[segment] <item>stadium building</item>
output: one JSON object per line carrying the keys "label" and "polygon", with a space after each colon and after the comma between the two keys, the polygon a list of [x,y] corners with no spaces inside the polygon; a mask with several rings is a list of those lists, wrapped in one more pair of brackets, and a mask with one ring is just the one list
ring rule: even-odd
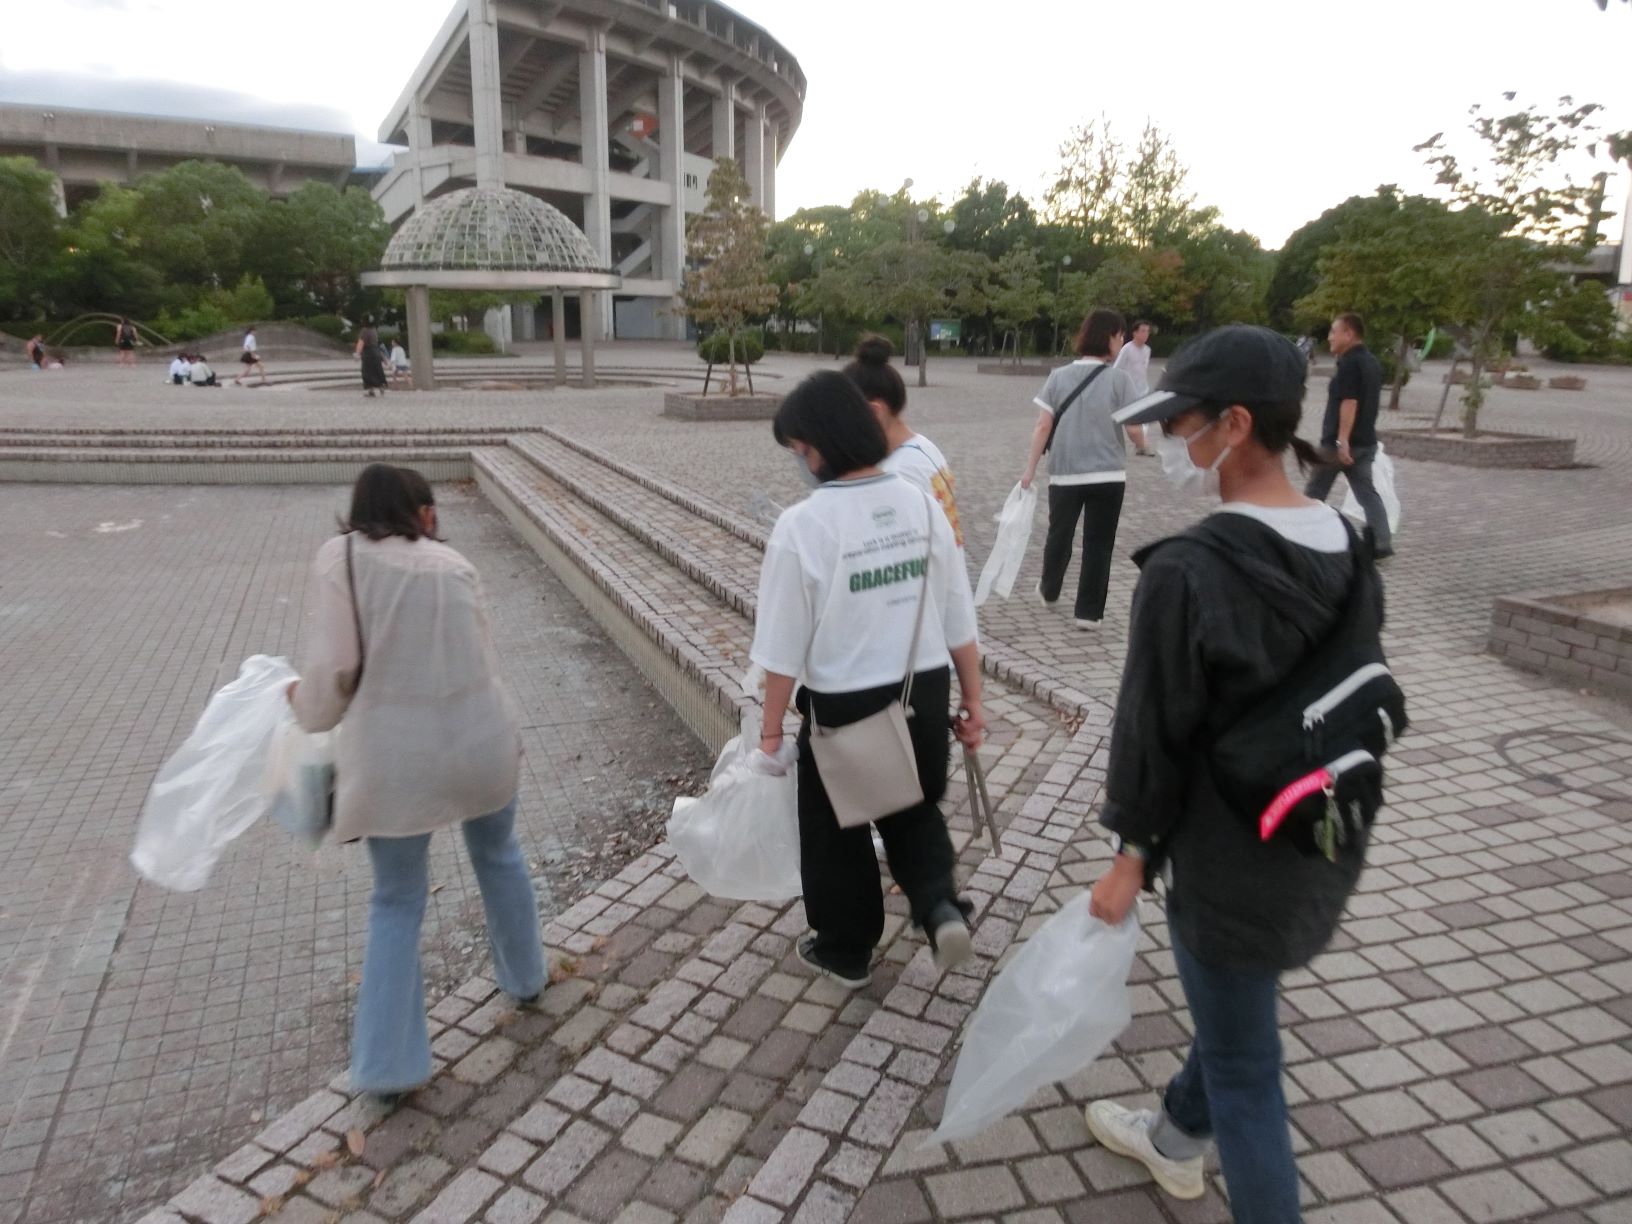
{"label": "stadium building", "polygon": [[[714,0],[459,0],[379,130],[382,142],[405,146],[373,189],[389,221],[396,226],[428,200],[466,186],[506,186],[543,198],[584,231],[601,267],[621,278],[618,292],[595,295],[596,334],[629,338],[682,337],[685,322],[672,312],[684,269],[686,216],[701,209],[713,161],[727,155],[741,163],[754,201],[774,217],[776,166],[800,122],[806,82],[795,58],[762,28]],[[549,326],[550,310],[544,306],[512,308],[501,325],[514,339],[539,339]]]}

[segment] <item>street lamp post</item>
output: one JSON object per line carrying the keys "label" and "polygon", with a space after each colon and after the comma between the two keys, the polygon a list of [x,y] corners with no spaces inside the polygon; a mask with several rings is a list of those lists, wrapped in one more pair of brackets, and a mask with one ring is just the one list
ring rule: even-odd
{"label": "street lamp post", "polygon": [[[818,317],[818,354],[825,353],[824,330],[825,312],[819,310]],[[803,252],[807,259],[812,259],[812,272],[813,280],[818,271],[814,263],[815,246],[810,243],[806,243],[803,248]]]}
{"label": "street lamp post", "polygon": [[1059,351],[1060,313],[1059,294],[1063,279],[1063,270],[1072,263],[1071,255],[1065,254],[1061,259],[1057,267],[1056,286],[1056,300],[1054,310],[1055,321],[1054,330],[1054,336],[1051,356],[1057,356]]}

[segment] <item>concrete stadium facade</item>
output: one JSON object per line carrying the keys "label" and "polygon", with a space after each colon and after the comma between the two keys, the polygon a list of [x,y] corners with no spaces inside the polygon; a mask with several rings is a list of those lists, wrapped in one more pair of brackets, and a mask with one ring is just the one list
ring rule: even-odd
{"label": "concrete stadium facade", "polygon": [[[701,209],[714,159],[729,156],[741,162],[754,200],[774,217],[776,165],[800,123],[806,82],[795,58],[760,27],[716,0],[459,0],[379,130],[382,142],[405,146],[373,189],[391,224],[398,224],[429,198],[462,187],[499,184],[544,197],[583,230],[603,267],[622,277],[619,293],[598,295],[593,323],[599,336],[680,338],[685,323],[672,310],[685,268],[685,216]],[[516,307],[504,319],[504,328],[519,340],[539,337],[547,311]]]}
{"label": "concrete stadium facade", "polygon": [[59,206],[64,210],[108,182],[127,184],[146,174],[189,160],[213,160],[237,167],[255,184],[278,197],[314,180],[342,187],[351,179],[356,163],[355,137],[348,135],[260,126],[22,104],[0,104],[0,156],[28,156],[56,175],[60,185]]}

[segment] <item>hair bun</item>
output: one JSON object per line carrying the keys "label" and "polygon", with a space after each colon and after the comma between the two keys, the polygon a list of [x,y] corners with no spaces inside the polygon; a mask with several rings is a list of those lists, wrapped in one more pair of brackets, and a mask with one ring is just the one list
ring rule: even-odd
{"label": "hair bun", "polygon": [[855,352],[855,359],[863,364],[882,366],[888,365],[890,359],[894,353],[893,345],[886,337],[875,334],[869,334],[862,337],[858,343]]}

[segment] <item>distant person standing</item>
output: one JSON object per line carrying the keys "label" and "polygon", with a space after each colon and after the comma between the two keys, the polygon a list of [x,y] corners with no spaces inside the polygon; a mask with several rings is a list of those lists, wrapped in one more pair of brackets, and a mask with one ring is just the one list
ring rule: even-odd
{"label": "distant person standing", "polygon": [[1391,557],[1393,550],[1387,510],[1372,480],[1372,467],[1377,451],[1376,423],[1383,380],[1381,363],[1364,345],[1365,325],[1361,316],[1350,311],[1336,316],[1329,329],[1328,344],[1338,362],[1330,383],[1321,439],[1323,449],[1335,456],[1335,462],[1319,468],[1307,483],[1306,496],[1325,502],[1339,473],[1345,476],[1363,510],[1374,539],[1376,559]]}
{"label": "distant person standing", "polygon": [[409,378],[410,363],[408,355],[399,337],[393,341],[390,356],[390,361],[392,381]]}
{"label": "distant person standing", "polygon": [[[1152,324],[1147,320],[1140,319],[1135,322],[1128,338],[1117,357],[1115,368],[1125,370],[1133,381],[1137,395],[1143,397],[1149,393],[1148,377],[1150,357],[1149,340],[1154,330]],[[1134,441],[1138,454],[1145,456],[1151,455],[1143,427],[1133,426],[1126,431]]]}
{"label": "distant person standing", "polygon": [[134,367],[136,363],[134,351],[138,340],[136,328],[128,317],[122,317],[115,328],[116,345],[118,350],[118,363],[122,366]]}
{"label": "distant person standing", "polygon": [[1122,427],[1112,418],[1115,412],[1139,398],[1128,373],[1111,366],[1123,345],[1126,321],[1116,310],[1096,309],[1087,316],[1076,340],[1077,362],[1053,371],[1034,401],[1040,411],[1020,484],[1029,490],[1045,451],[1049,453],[1048,528],[1038,595],[1046,606],[1058,602],[1071,559],[1073,539],[1079,519],[1083,522],[1083,551],[1074,606],[1074,623],[1085,631],[1098,628],[1103,618],[1116,535],[1125,492],[1125,445]]}
{"label": "distant person standing", "polygon": [[42,334],[38,333],[27,342],[26,349],[28,359],[33,369],[38,370],[43,368],[45,364],[45,348]]}
{"label": "distant person standing", "polygon": [[233,381],[234,385],[241,385],[243,378],[253,370],[260,370],[260,385],[265,385],[268,381],[265,368],[258,353],[258,344],[255,334],[255,328],[251,326],[246,329],[240,358],[241,368],[240,373]]}
{"label": "distant person standing", "polygon": [[387,380],[378,333],[371,321],[365,321],[356,345],[355,354],[360,360],[363,386],[366,396],[373,397],[377,390],[382,396],[387,388]]}

